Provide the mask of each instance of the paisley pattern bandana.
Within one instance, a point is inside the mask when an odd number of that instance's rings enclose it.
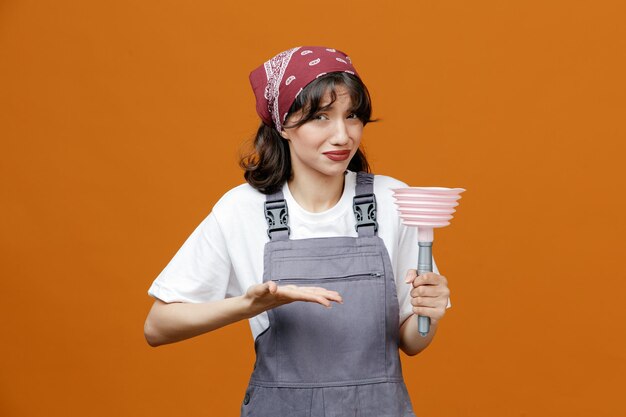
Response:
[[[347,72],[360,78],[352,64],[351,59],[344,53],[336,49],[316,46],[300,46],[281,52],[254,70],[250,74],[250,82],[256,98],[256,110],[264,123],[281,131],[289,109],[300,92],[311,82],[317,78],[331,72]]]

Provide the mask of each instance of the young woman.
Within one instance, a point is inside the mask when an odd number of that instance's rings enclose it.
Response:
[[[248,319],[255,339],[256,362],[241,405],[241,416],[414,416],[402,374],[398,349],[414,356],[429,345],[450,302],[447,280],[437,272],[416,276],[417,230],[402,226],[393,201],[391,189],[407,185],[393,178],[372,174],[360,144],[365,125],[371,121],[370,95],[347,55],[332,48],[305,46],[283,51],[253,71],[250,76],[261,121],[255,140],[255,151],[241,162],[247,182],[225,193],[153,283],[148,293],[156,299],[145,323],[145,339],[153,346],[176,342],[202,334],[243,319]],[[416,314],[431,318],[431,330],[425,338],[418,334]]]

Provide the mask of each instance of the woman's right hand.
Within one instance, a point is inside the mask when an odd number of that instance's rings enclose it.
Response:
[[[144,332],[146,339],[151,346],[157,346],[176,342],[203,334],[244,319],[248,319],[272,308],[295,301],[315,302],[330,308],[332,302],[344,303],[341,297],[337,292],[318,287],[300,287],[293,285],[278,286],[275,282],[269,281],[264,283],[250,286],[244,295],[200,303],[182,302],[173,302],[167,303],[156,298],[144,325]]]
[[[268,281],[261,284],[256,284],[249,287],[244,297],[248,299],[254,309],[260,309],[260,312],[296,301],[300,301],[313,302],[321,304],[328,308],[331,308],[331,301],[343,303],[343,299],[338,292],[325,289],[320,287],[316,287],[289,285],[278,285],[273,281]]]

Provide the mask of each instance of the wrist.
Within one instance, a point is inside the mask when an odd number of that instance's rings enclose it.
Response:
[[[240,297],[242,297],[242,303],[245,309],[249,316],[248,318],[253,317],[264,312],[273,307],[272,305],[268,304],[267,300],[263,300],[262,298],[252,296],[245,294]]]

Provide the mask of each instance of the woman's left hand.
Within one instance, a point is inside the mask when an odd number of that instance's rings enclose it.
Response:
[[[426,273],[418,276],[416,269],[410,269],[407,273],[405,279],[405,283],[411,283],[413,287],[410,292],[413,311],[417,315],[430,317],[433,325],[444,316],[448,302],[450,292],[447,285],[447,280],[444,276],[431,272]]]

